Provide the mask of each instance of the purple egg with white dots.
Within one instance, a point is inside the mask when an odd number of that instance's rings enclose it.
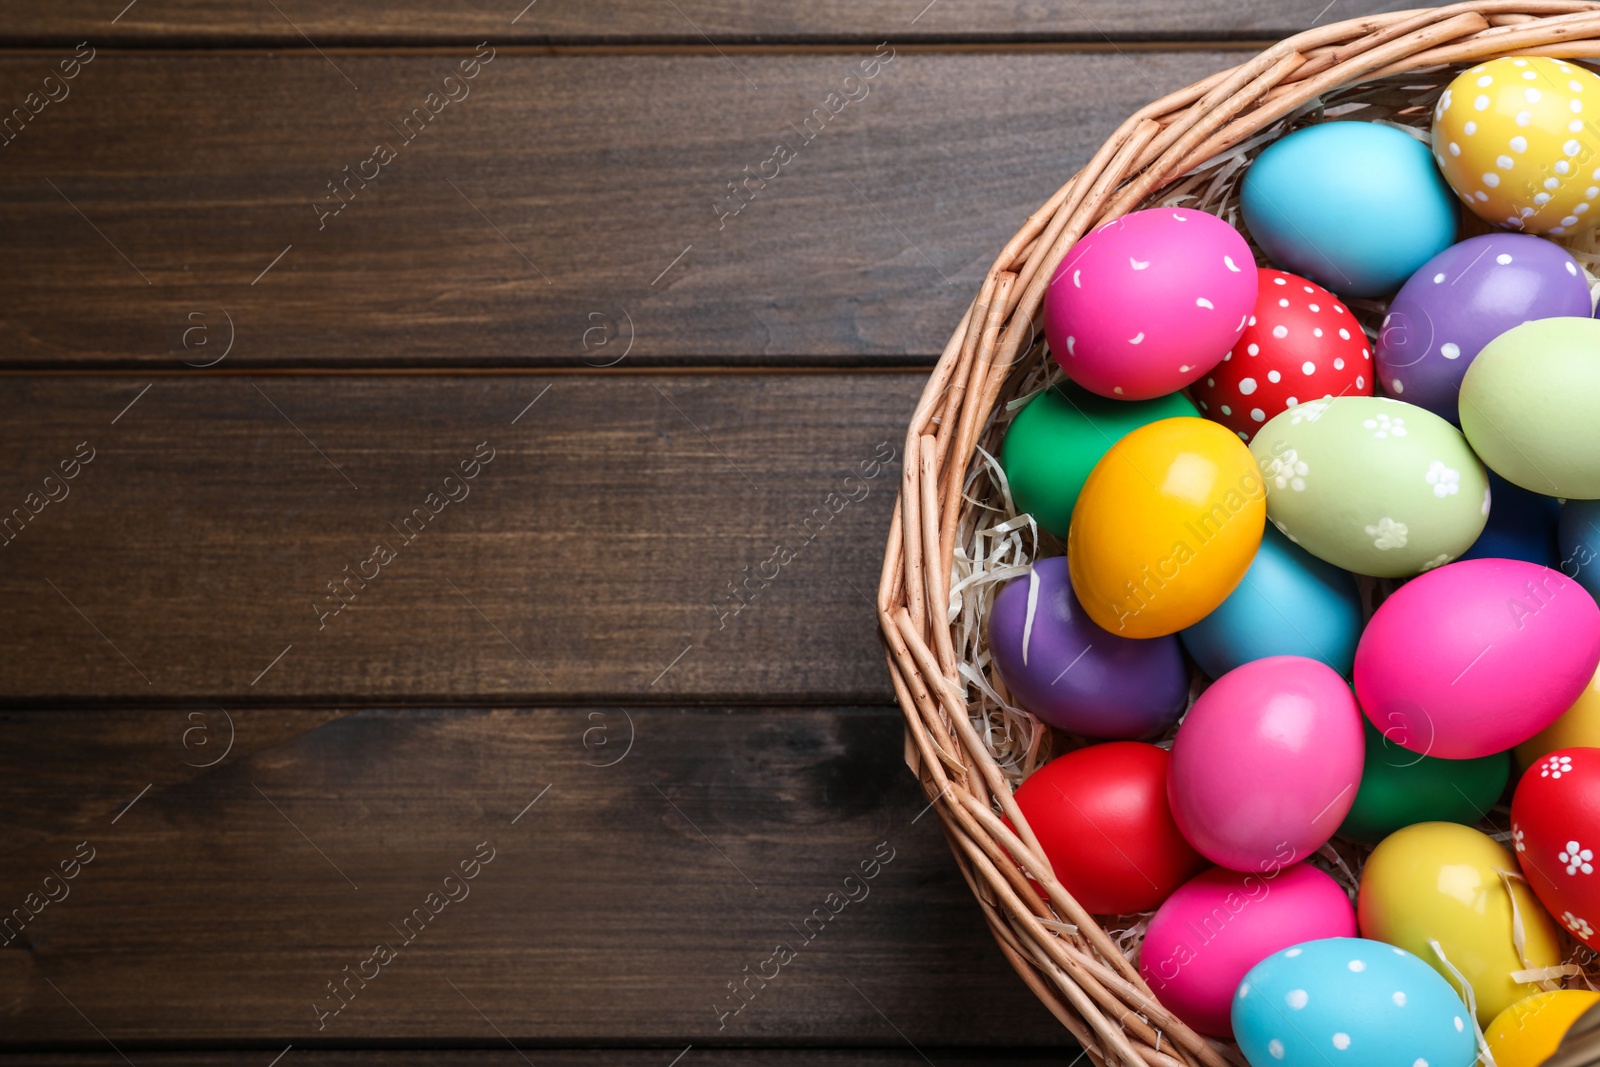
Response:
[[[1390,305],[1376,347],[1377,374],[1388,395],[1423,408],[1458,423],[1458,393],[1468,366],[1487,343],[1508,330],[1529,320],[1592,314],[1588,280],[1569,252],[1544,238],[1527,234],[1497,233],[1469,238],[1450,247],[1428,261],[1401,288]]]
[[[1242,333],[1256,300],[1258,285],[1254,260],[1243,235],[1223,220],[1199,210],[1164,207],[1131,212],[1088,233],[1067,252],[1044,295],[1043,326],[1052,354],[1072,380],[1103,397],[1133,401],[1166,395],[1188,386],[1218,364]]]
[[[1269,955],[1246,974],[1234,993],[1231,1016],[1235,1038],[1250,1067],[1470,1067],[1477,1062],[1478,1048],[1470,1013],[1449,982],[1422,959],[1398,947],[1371,939],[1339,937],[1309,941]]]

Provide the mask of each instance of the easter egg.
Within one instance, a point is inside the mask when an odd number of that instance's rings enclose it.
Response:
[[[1549,567],[1559,567],[1561,559],[1558,541],[1558,525],[1562,511],[1561,506],[1554,498],[1530,492],[1506,481],[1492,471],[1487,471],[1490,491],[1490,513],[1484,530],[1461,559],[1496,558],[1516,559]],[[1575,576],[1572,568],[1560,567],[1568,576]]]
[[[1558,527],[1558,539],[1562,571],[1573,577],[1593,596],[1600,600],[1600,501],[1586,500],[1569,500],[1562,506]]]
[[[1585,1061],[1593,1058],[1596,1037],[1600,1032],[1600,1008],[1590,1008],[1582,1013],[1567,1029],[1560,1042],[1557,1056],[1545,1061],[1548,1067],[1585,1067]]]
[[[1069,530],[1068,555],[1072,584],[1089,616],[1106,631],[1126,637],[1149,638],[1171,634],[1199,620],[1221,603],[1242,579],[1260,543],[1265,520],[1265,502],[1259,473],[1247,447],[1225,428],[1204,419],[1174,418],[1151,423],[1130,432],[1107,451],[1091,472],[1078,499]]]
[[[1304,403],[1273,418],[1250,444],[1266,484],[1268,516],[1277,527],[1308,552],[1353,573],[1384,577],[1406,577],[1452,560],[1468,549],[1482,532],[1490,508],[1485,471],[1458,430],[1431,412],[1386,398],[1347,396]]]
[[[1151,208],[1116,218],[1082,237],[1061,261],[1044,296],[1043,325],[1051,353],[1071,379],[1097,395],[1129,400],[1149,399],[1173,392],[1197,380],[1228,352],[1244,327],[1256,299],[1257,284],[1252,254],[1242,235],[1220,218],[1194,209]]]
[[[1134,739],[1160,736],[1175,722],[1187,704],[1189,675],[1177,636],[1138,640],[1108,634],[1087,616],[1073,592],[1066,557],[1050,557],[1034,563],[1028,576],[1013,579],[998,593],[989,617],[989,646],[998,672],[1016,702],[1048,724],[1084,737]]]
[[[1388,740],[1408,750],[1447,759],[1471,759],[1506,750],[1525,741],[1557,720],[1589,683],[1600,660],[1600,606],[1571,580],[1557,571],[1516,560],[1479,559],[1444,566],[1404,584],[1380,606],[1369,621],[1356,651],[1353,677],[1357,695],[1370,721]]]
[[[1207,864],[1178,833],[1166,801],[1165,784],[1170,754],[1153,745],[1136,742],[1112,742],[1075,750],[1050,761],[1025,780],[1013,795],[1061,885],[1086,909],[1096,914],[1119,914],[1151,910]]]
[[[1460,396],[1461,429],[1482,461],[1509,481],[1539,494],[1584,500],[1600,498],[1600,368],[1600,320],[1584,317],[1538,319],[1512,328],[1487,344],[1464,375]]]
[[[1479,822],[1502,795],[1511,772],[1511,756],[1504,751],[1476,759],[1456,760],[1419,755],[1388,740],[1368,722],[1365,726],[1366,747],[1361,782],[1353,804],[1338,832],[1342,836],[1374,845],[1399,828],[1421,822],[1451,822],[1469,825]]]
[[[1469,68],[1453,79],[1434,107],[1431,136],[1434,154],[1446,180],[1473,212],[1486,221],[1535,234],[1563,235],[1586,228],[1593,222],[1587,212],[1600,192],[1596,155],[1600,142],[1586,112],[1600,106],[1600,78],[1578,65],[1559,59],[1518,55],[1493,59]]]
[[[1482,832],[1455,823],[1431,822],[1404,827],[1383,840],[1369,857],[1362,871],[1357,907],[1361,934],[1414,952],[1455,986],[1456,981],[1445,961],[1458,970],[1473,989],[1480,1024],[1486,1025],[1511,1003],[1540,989],[1535,983],[1514,981],[1513,972],[1559,964],[1562,954],[1554,925],[1526,884],[1501,872],[1515,872],[1513,855]],[[1521,956],[1514,942],[1513,896],[1524,939]],[[1429,944],[1438,941],[1443,961]]]
[[[1485,1038],[1496,1067],[1538,1067],[1556,1052],[1562,1038],[1583,1013],[1600,1001],[1600,993],[1587,990],[1554,990],[1537,993],[1516,1002],[1500,1013],[1485,1030]]]
[[[1300,129],[1271,143],[1247,169],[1241,188],[1241,212],[1250,235],[1276,264],[1348,296],[1377,296],[1393,292],[1422,264],[1454,241],[1457,223],[1453,197],[1433,164],[1426,147],[1410,135],[1384,124],[1335,120]]]
[[[1225,1039],[1232,1036],[1231,1012],[1234,993],[1250,968],[1272,953],[1304,941],[1330,937],[1353,937],[1357,931],[1354,909],[1344,889],[1323,872],[1302,862],[1274,871],[1250,874],[1215,867],[1196,876],[1174,892],[1151,917],[1140,953],[1139,972],[1163,1005],[1198,1032]]]
[[[1184,837],[1211,861],[1236,870],[1273,870],[1309,856],[1330,838],[1351,807],[1360,780],[1364,749],[1361,713],[1345,681],[1328,665],[1302,657],[1280,656],[1250,662],[1223,675],[1201,694],[1179,727],[1173,746],[1167,793],[1174,817]]]
[[[1559,749],[1574,747],[1600,747],[1600,667],[1595,675],[1573,703],[1554,723],[1515,748],[1516,763],[1523,769],[1531,767],[1544,756]]]
[[[1189,390],[1205,416],[1228,427],[1248,441],[1266,420],[1304,400],[1337,395],[1371,395],[1373,388],[1372,352],[1358,322],[1335,295],[1301,277],[1269,268],[1260,268],[1258,294],[1253,314],[1230,353]]]
[[[1573,257],[1557,244],[1529,234],[1497,233],[1468,238],[1436,255],[1413,274],[1391,302],[1377,340],[1377,373],[1387,393],[1457,422],[1457,397],[1467,368],[1486,344],[1508,329],[1530,320],[1563,316],[1589,316],[1591,308],[1587,281]]]
[[[1478,1054],[1474,1031],[1466,1019],[1467,1010],[1454,991],[1422,959],[1402,949],[1365,938],[1330,938],[1301,944],[1272,954],[1249,971],[1234,996],[1233,1022],[1240,1049],[1252,1067],[1328,1067],[1340,1064],[1364,1067],[1472,1067]]]
[[[1522,873],[1545,908],[1578,940],[1591,948],[1600,946],[1596,931],[1600,926],[1600,853],[1600,748],[1576,747],[1552,751],[1530,766],[1518,782],[1511,806],[1512,839]]]
[[[1061,383],[1037,394],[1017,414],[1003,440],[1000,459],[1018,513],[1031,513],[1042,529],[1062,537],[1066,536],[1073,507],[1089,472],[1107,450],[1131,430],[1160,419],[1198,415],[1193,403],[1180,392],[1138,403],[1108,400],[1069,383]]]
[[[1350,574],[1304,552],[1273,527],[1266,527],[1260,548],[1238,587],[1214,611],[1180,633],[1183,645],[1205,673],[1213,679],[1248,662],[1279,655],[1301,656],[1323,662],[1342,674],[1349,675],[1364,619],[1355,579]]]

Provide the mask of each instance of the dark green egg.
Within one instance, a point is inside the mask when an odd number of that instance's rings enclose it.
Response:
[[[1116,442],[1137,428],[1162,419],[1199,415],[1192,402],[1179,392],[1145,401],[1122,401],[1100,397],[1070,383],[1061,383],[1035,396],[1017,414],[1003,441],[1000,458],[1018,513],[1031,513],[1042,529],[1065,538],[1075,502],[1091,470]]]
[[[1365,723],[1365,755],[1362,781],[1354,803],[1338,832],[1343,836],[1374,845],[1399,828],[1423,822],[1442,821],[1471,825],[1480,821],[1503,793],[1511,770],[1510,752],[1502,752],[1479,758],[1460,760],[1423,756],[1386,740],[1370,723]]]

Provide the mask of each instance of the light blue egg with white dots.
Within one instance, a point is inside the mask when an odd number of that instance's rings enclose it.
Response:
[[[1361,938],[1331,938],[1306,942],[1269,955],[1246,974],[1233,997],[1232,1020],[1235,1039],[1252,1067],[1473,1067],[1478,1051],[1470,1014],[1448,982],[1422,959],[1389,944]]]

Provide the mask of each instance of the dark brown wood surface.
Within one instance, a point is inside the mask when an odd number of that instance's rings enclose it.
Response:
[[[83,38],[141,44],[210,44],[245,41],[261,46],[304,47],[308,39],[322,47],[395,43],[476,42],[482,39],[557,44],[652,42],[685,45],[902,40],[962,41],[1027,41],[1180,40],[1281,37],[1318,22],[1416,6],[1394,0],[1183,0],[1084,0],[1068,4],[1039,0],[901,0],[872,4],[825,0],[799,5],[762,4],[757,0],[680,0],[672,4],[633,0],[609,4],[564,4],[556,0],[519,0],[379,3],[374,0],[285,0],[259,5],[203,0],[63,0],[38,11],[20,4],[0,21],[0,33],[30,42],[75,43]]]
[[[1405,6],[1388,0],[1121,0],[759,4],[744,0],[466,2],[65,0],[0,8],[0,821],[0,1059],[36,1065],[636,1064],[726,1067],[1075,1062],[1069,1039],[1003,962],[908,771],[871,608],[909,415],[930,366],[999,247],[1132,110],[1312,23]],[[728,985],[769,966],[778,942],[800,950],[734,1015]],[[454,903],[430,896],[486,842],[495,852]],[[386,963],[373,954],[409,916],[423,928]],[[779,142],[793,155],[736,200],[728,185],[770,166]],[[446,83],[478,51],[475,77]]]
[[[616,369],[578,374],[438,376],[14,376],[0,379],[0,502],[0,630],[9,636],[0,665],[0,697],[20,703],[173,700],[488,702],[582,700],[891,701],[872,599],[900,468],[903,427],[922,384],[920,374],[639,374]],[[60,462],[93,452],[71,481],[60,478]]]
[[[672,1067],[678,1063],[691,1067],[919,1067],[933,1062],[939,1067],[984,1067],[989,1064],[1071,1064],[1074,1052],[1048,1048],[973,1048],[928,1046],[889,1048],[854,1047],[847,1049],[745,1049],[696,1046],[626,1049],[555,1049],[540,1047],[525,1053],[502,1044],[502,1048],[359,1051],[308,1050],[291,1042],[280,1048],[260,1047],[228,1052],[160,1049],[157,1056],[133,1049],[140,1059],[177,1067],[268,1067],[275,1054],[283,1053],[282,1067],[525,1067],[531,1061],[543,1067]],[[15,1067],[126,1067],[127,1060],[117,1053],[84,1051],[10,1054],[4,1060]],[[692,1051],[694,1060],[680,1060]]]
[[[499,53],[426,123],[400,126],[472,49],[436,54],[93,54],[59,103],[48,104],[0,150],[0,273],[7,281],[0,366],[185,369],[225,358],[218,367],[479,367],[657,365],[931,364],[1001,245],[1134,108],[1243,57],[1242,53],[955,54],[898,52],[867,81],[844,81],[875,53],[752,55],[547,56]],[[0,106],[24,101],[69,50],[0,57]],[[380,142],[396,153],[384,166],[372,155]],[[780,140],[795,156],[768,164]],[[747,201],[728,191],[748,173]]]
[[[892,708],[607,708],[317,711],[180,707],[112,712],[17,712],[6,715],[0,791],[14,831],[0,873],[0,905],[23,907],[30,893],[57,893],[0,953],[0,1007],[5,1042],[96,1042],[96,1028],[121,1046],[151,1043],[424,1041],[439,1038],[571,1045],[603,1035],[610,1043],[951,1045],[1060,1043],[1059,1027],[1022,995],[988,936],[917,788],[900,763],[901,720]],[[44,879],[72,856],[88,857],[70,881]],[[380,943],[396,953],[386,965],[365,964]],[[727,987],[762,971],[744,1000]],[[795,957],[780,967],[770,961],[780,943]],[[488,857],[464,880],[458,866]]]

